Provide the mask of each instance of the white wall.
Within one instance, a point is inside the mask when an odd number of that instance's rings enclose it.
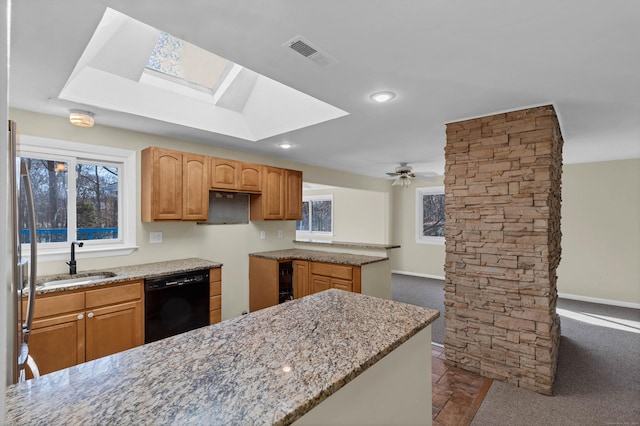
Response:
[[[640,304],[640,159],[564,165],[562,180],[562,256],[558,271],[558,292],[562,294],[620,302]],[[415,188],[421,184],[417,183],[407,188],[393,188],[395,219],[392,228],[394,241],[402,246],[393,256],[394,270],[433,276],[444,276],[445,245],[424,245],[415,242]],[[442,184],[437,182],[423,186]]]
[[[324,195],[329,194],[333,195],[333,236],[312,236],[318,239],[330,239],[334,241],[387,244],[390,237],[388,203],[388,192],[359,190],[341,187],[335,187],[330,189],[314,190],[305,190],[303,195]]]
[[[393,187],[393,193],[394,199],[393,208],[394,219],[392,225],[392,230],[394,237],[394,243],[401,245],[401,249],[395,249],[393,255],[393,270],[414,274],[444,278],[444,270],[445,252],[444,243],[436,244],[417,243],[416,216],[416,188],[431,186],[443,186],[442,177],[434,182],[426,182],[415,179],[409,187]]]
[[[565,165],[562,180],[562,256],[558,271],[558,292],[563,293],[640,304],[640,159]]]
[[[138,218],[137,227],[137,244],[140,248],[127,256],[108,257],[96,259],[83,258],[82,251],[77,250],[78,270],[98,269],[190,257],[198,257],[223,263],[223,286],[222,309],[223,319],[234,317],[248,310],[248,253],[293,247],[295,236],[295,221],[257,221],[242,225],[198,225],[194,223],[142,223]],[[139,151],[149,146],[156,146],[301,170],[305,180],[308,176],[315,182],[330,185],[343,184],[362,189],[378,191],[387,186],[385,181],[358,176],[333,170],[299,164],[282,160],[232,151],[194,143],[97,125],[89,129],[71,126],[66,118],[45,115],[19,110],[10,110],[10,117],[19,123],[22,134],[90,144],[102,145]],[[69,268],[63,261],[38,264],[40,275],[66,272]],[[149,233],[153,231],[163,232],[163,244],[149,244]],[[136,198],[136,217],[140,217],[140,197]],[[138,170],[137,193],[140,194],[140,173]],[[267,238],[263,240],[259,239],[260,231],[265,231]],[[277,238],[277,231],[283,229],[283,238]]]

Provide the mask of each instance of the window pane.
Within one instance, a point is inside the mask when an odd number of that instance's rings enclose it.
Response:
[[[302,206],[302,220],[298,220],[296,223],[296,230],[299,231],[304,231],[308,232],[309,230],[309,202],[307,201],[303,201]]]
[[[67,214],[68,182],[68,165],[64,162],[31,158],[21,158],[27,166],[33,192],[36,221],[36,231],[38,243],[53,242],[67,242]],[[26,196],[25,191],[21,191],[21,197],[19,221],[21,233],[21,243],[30,243]]]
[[[332,232],[332,202],[329,200],[313,200],[311,214],[312,212],[312,232]]]
[[[429,194],[427,195],[423,195],[423,236],[444,237],[445,213],[445,194]]]
[[[118,239],[118,181],[119,171],[118,167],[90,164],[77,164],[76,169],[76,196],[77,240],[95,240]]]

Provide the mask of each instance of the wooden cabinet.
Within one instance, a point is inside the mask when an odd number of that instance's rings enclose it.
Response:
[[[39,367],[40,374],[45,374],[138,346],[143,344],[143,281],[137,281],[111,287],[53,295],[37,296],[32,333],[29,342],[30,353]]]
[[[222,283],[221,272],[221,268],[210,269],[210,324],[221,322],[221,287]]]
[[[142,151],[141,195],[142,217],[143,222],[159,221],[206,220],[208,215],[208,162],[205,156],[154,147],[150,147]]]
[[[310,286],[309,267],[309,261],[301,260],[294,260],[293,263],[294,296],[295,299],[303,297],[307,295],[311,294]]]
[[[293,295],[295,299],[311,294],[333,288],[360,293],[361,289],[361,267],[357,266],[300,260],[294,260],[286,259],[278,260],[249,256],[250,268],[249,272],[250,288],[250,310],[254,311],[279,304],[280,282],[281,264],[292,263],[293,271]]]
[[[251,312],[271,306],[277,305],[279,300],[279,261],[275,260],[250,256],[249,261],[249,279],[250,283],[249,308]]]
[[[65,295],[59,295],[37,298],[29,344],[29,351],[38,367],[40,374],[45,374],[76,365],[85,361],[85,327],[84,294],[79,293]],[[24,302],[23,312],[26,312],[26,302]]]
[[[286,220],[302,220],[302,172],[294,170],[285,170],[285,183],[286,187],[285,191],[284,218]]]
[[[243,162],[214,157],[210,157],[210,189],[215,190],[224,190],[236,192],[249,192],[260,193],[262,186],[262,166],[257,164]]]
[[[360,266],[343,265],[320,262],[310,262],[310,267],[309,269],[311,286],[311,293],[313,293],[331,288],[360,293],[361,291],[361,270]]]
[[[262,194],[251,197],[251,220],[298,220],[302,218],[302,172],[298,171],[278,168],[268,166],[264,166],[262,176]]]
[[[129,284],[123,284],[118,286],[85,291],[86,326],[86,361],[91,360],[129,349],[144,344],[143,327],[142,280]]]

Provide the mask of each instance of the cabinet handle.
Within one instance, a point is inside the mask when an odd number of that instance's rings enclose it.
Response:
[[[78,314],[77,318],[78,320],[82,320],[84,318],[84,314],[80,313],[81,314]]]
[[[94,313],[93,312],[89,312],[87,315],[88,318],[92,318],[94,317]]]

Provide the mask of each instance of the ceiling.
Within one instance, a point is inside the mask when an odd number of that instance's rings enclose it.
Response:
[[[65,117],[72,108],[94,111],[97,123],[270,156],[381,178],[401,162],[409,162],[416,172],[444,172],[445,123],[538,105],[554,104],[563,131],[565,164],[640,157],[640,3],[636,0],[539,0],[533,3],[493,0],[478,2],[459,0],[360,0],[338,1],[193,0],[188,2],[151,0],[33,0],[13,2],[10,68],[10,107]],[[107,7],[175,36],[349,113],[342,117],[254,141],[104,107],[60,99],[60,94],[87,46]],[[299,34],[338,61],[324,68],[282,45]],[[368,95],[379,90],[392,90],[397,96],[385,105],[372,102]],[[285,141],[295,146],[284,152],[277,145]],[[164,114],[180,113],[167,103]],[[296,114],[295,108],[283,109],[282,114]]]

